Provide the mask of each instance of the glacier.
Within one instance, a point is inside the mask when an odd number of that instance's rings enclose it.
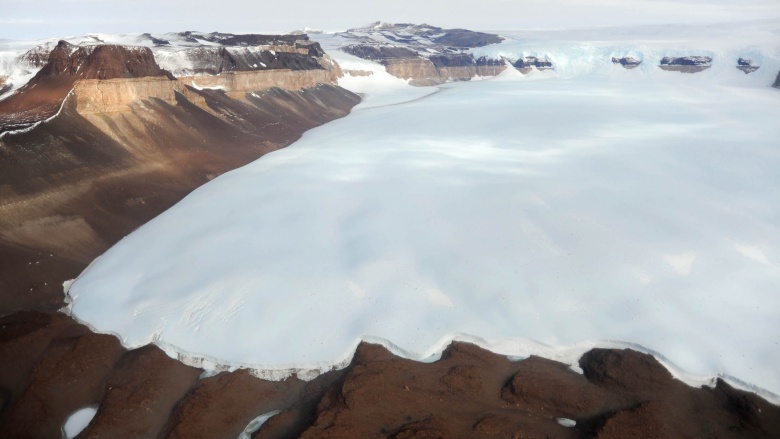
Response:
[[[556,70],[523,75],[510,68],[496,78],[415,89],[383,72],[381,66],[334,51],[340,43],[336,35],[318,35],[329,54],[343,65],[374,71],[372,76],[343,79],[341,84],[367,97],[349,116],[312,130],[291,146],[213,180],[112,247],[67,287],[72,314],[98,331],[117,334],[128,348],[155,342],[171,354],[191,362],[272,371],[323,369],[345,365],[360,339],[384,344],[400,355],[420,360],[434,356],[452,339],[467,340],[509,356],[541,355],[575,364],[577,356],[593,346],[631,347],[656,354],[679,378],[695,384],[719,377],[780,402],[780,325],[780,173],[780,92],[769,87],[780,66],[777,35],[745,33],[744,38],[713,38],[706,43],[684,34],[675,42],[657,35],[622,35],[628,44],[608,39],[605,31],[580,35],[512,33],[505,43],[474,50],[496,56],[541,55],[554,60]],[[656,66],[662,55],[712,55],[714,67],[694,75],[663,71]],[[736,59],[747,54],[763,66],[749,76],[735,69]],[[644,64],[631,71],[610,63],[611,56],[640,56]]]

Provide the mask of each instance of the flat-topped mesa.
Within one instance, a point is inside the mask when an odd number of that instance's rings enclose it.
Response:
[[[243,99],[245,94],[273,87],[289,90],[297,90],[313,87],[319,84],[335,84],[342,73],[338,65],[325,55],[318,43],[310,41],[306,35],[262,35],[200,34],[187,33],[187,37],[197,42],[226,43],[231,46],[167,47],[170,42],[144,34],[139,39],[150,39],[158,48],[124,46],[108,44],[78,46],[61,40],[46,57],[41,49],[28,52],[29,64],[46,59],[46,63],[29,83],[0,103],[0,132],[13,131],[26,128],[51,117],[59,111],[68,95],[72,93],[76,112],[83,114],[108,113],[127,111],[135,101],[157,98],[171,105],[177,105],[176,93],[182,93],[198,105],[206,106],[204,99],[190,88],[217,88],[226,92],[231,98]],[[176,79],[171,70],[181,77]]]
[[[446,29],[426,24],[420,24],[400,23],[394,24],[382,22],[376,22],[363,27],[351,29],[341,35],[360,40],[364,42],[376,42],[389,40],[395,43],[412,47],[431,47],[448,48],[452,50],[459,50],[480,47],[501,42],[505,39],[498,35],[462,29]]]
[[[413,50],[404,47],[387,45],[379,46],[364,44],[354,44],[341,47],[343,52],[368,60],[375,60],[380,61],[394,59],[414,59],[420,57],[419,53]]]
[[[418,25],[404,23],[396,24],[377,22],[361,28],[351,29],[338,35],[356,42],[342,47],[343,52],[365,59],[381,63],[391,75],[408,81],[412,85],[421,86],[434,85],[450,81],[466,81],[476,77],[495,76],[506,68],[504,60],[481,57],[477,59],[467,50],[501,42],[504,38],[497,35],[461,29],[444,29],[426,24]]]
[[[746,74],[754,72],[760,68],[760,65],[755,65],[752,59],[748,59],[740,57],[737,61],[737,65],[736,68],[742,71]]]
[[[661,69],[669,71],[675,71],[685,73],[698,73],[711,67],[712,58],[707,56],[696,56],[674,57],[667,56],[662,59],[659,66]]]
[[[532,71],[533,67],[539,70],[549,70],[554,68],[553,63],[548,59],[541,59],[537,57],[533,56],[527,56],[520,58],[512,64],[517,70],[524,74],[527,74]]]
[[[46,58],[46,63],[32,79],[12,95],[0,102],[0,132],[25,128],[55,115],[61,107],[65,99],[79,81],[103,81],[107,80],[152,77],[165,81],[173,80],[172,75],[157,64],[151,49],[144,47],[129,47],[114,45],[76,46],[61,40]]]
[[[623,67],[627,69],[633,69],[637,67],[641,64],[642,60],[632,56],[625,56],[620,58],[614,57],[611,58],[612,63],[619,64]]]

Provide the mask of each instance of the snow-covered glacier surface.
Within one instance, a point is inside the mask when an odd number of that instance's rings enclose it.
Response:
[[[741,381],[777,402],[780,391],[780,295],[780,91],[768,87],[770,73],[745,75],[731,66],[689,75],[650,68],[626,70],[607,61],[595,71],[564,75],[571,62],[559,61],[558,72],[534,72],[526,77],[511,69],[493,80],[443,85],[436,91],[409,92],[386,76],[385,96],[341,119],[313,130],[292,146],[217,178],[130,235],[94,262],[69,288],[73,315],[101,331],[118,333],[128,347],[155,341],[171,352],[232,365],[250,365],[260,369],[315,368],[344,363],[360,339],[383,342],[397,352],[420,360],[437,353],[451,338],[469,340],[508,355],[540,354],[570,361],[591,346],[630,346],[663,354],[663,361],[689,382],[717,375]],[[616,55],[616,43],[576,46],[580,54]],[[777,53],[757,48],[765,70],[777,72]],[[396,92],[409,102],[399,104],[388,97]],[[349,83],[358,90],[370,77]],[[484,48],[520,52],[516,46]]]

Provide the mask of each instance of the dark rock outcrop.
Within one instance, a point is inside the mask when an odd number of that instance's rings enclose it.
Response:
[[[712,61],[712,57],[702,56],[672,57],[666,56],[661,61],[661,65],[678,66],[699,66],[710,65]]]
[[[778,88],[780,88],[780,73],[779,71],[775,81],[773,85],[773,87]]]
[[[344,46],[340,50],[363,59],[372,60],[406,59],[411,59],[418,58],[419,54],[415,51],[404,47],[382,45],[384,46],[379,46],[364,44],[356,44]]]
[[[712,58],[707,56],[697,56],[675,57],[671,57],[667,56],[662,59],[659,67],[664,70],[671,71],[676,71],[684,73],[698,73],[711,67]]]
[[[504,60],[494,60],[484,56],[477,61],[472,54],[466,52],[467,49],[501,42],[503,38],[497,35],[461,29],[444,29],[426,24],[418,25],[405,23],[393,24],[377,22],[363,28],[353,29],[338,35],[357,42],[343,46],[340,50],[364,59],[382,62],[389,74],[408,81],[411,85],[424,86],[434,85],[449,81],[467,81],[476,76],[487,77],[497,75],[506,68]],[[393,42],[388,45],[387,40]]]
[[[772,437],[780,430],[780,409],[755,396],[734,389],[719,380],[715,389],[690,387],[677,380],[651,356],[628,350],[610,350],[596,349],[585,354],[579,361],[585,375],[574,372],[565,364],[536,357],[514,363],[501,356],[464,343],[452,343],[437,362],[426,364],[398,358],[378,346],[361,344],[346,372],[321,399],[311,424],[299,437],[306,438],[421,437],[430,438],[523,437],[599,438],[618,437]],[[574,427],[566,427],[555,421],[561,417],[575,421]],[[256,437],[273,437],[263,426]]]
[[[627,69],[632,69],[637,67],[641,64],[642,60],[631,56],[625,56],[620,58],[614,57],[611,58],[612,63],[619,64]]]
[[[548,59],[542,59],[532,56],[527,56],[523,58],[520,58],[512,64],[515,68],[524,74],[528,73],[534,68],[541,70],[546,70],[553,69],[553,63]]]
[[[156,46],[170,46],[170,41],[163,39],[157,38],[153,36],[149,33],[145,33],[141,35],[141,39],[150,41]]]
[[[93,79],[136,78],[152,76],[163,76],[167,74],[159,67],[151,50],[146,47],[129,47],[114,45],[82,46],[75,46],[65,41],[60,41],[50,54],[47,63],[30,82],[34,84],[46,78],[57,76],[76,76],[80,79]]]
[[[48,61],[49,55],[56,45],[50,42],[35,47],[22,55],[19,59],[22,63],[34,68],[42,68]]]
[[[438,68],[447,67],[470,67],[476,65],[476,60],[469,54],[444,54],[440,55],[431,55],[429,58],[433,65]]]
[[[737,68],[747,74],[754,72],[760,68],[760,66],[754,64],[753,59],[746,59],[740,57],[737,61]]]
[[[436,28],[444,34],[432,40],[437,44],[449,47],[460,48],[471,48],[480,47],[492,44],[496,44],[502,42],[503,38],[497,35],[463,29],[440,29]]]
[[[9,91],[13,87],[13,83],[8,80],[8,78],[2,77],[0,77],[0,96],[1,96]]]
[[[282,35],[260,34],[235,34],[215,32],[209,33],[205,33],[188,31],[178,33],[177,35],[185,41],[196,44],[201,44],[204,42],[215,43],[227,47],[246,47],[269,46],[289,46],[298,49],[304,49],[309,56],[322,57],[325,53],[319,43],[309,39],[308,35],[304,34],[288,34]]]

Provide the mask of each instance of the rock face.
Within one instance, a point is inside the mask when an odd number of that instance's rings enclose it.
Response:
[[[778,72],[778,76],[777,76],[775,81],[773,85],[773,87],[778,88],[780,88],[780,72]]]
[[[0,402],[0,434],[4,437],[60,437],[60,429],[67,415],[88,404],[97,407],[97,414],[78,438],[195,437],[236,437],[254,417],[278,410],[252,437],[256,439],[285,438],[446,438],[557,437],[565,438],[698,437],[773,438],[780,434],[780,408],[748,393],[736,390],[719,379],[714,388],[692,388],[677,380],[651,356],[630,350],[593,349],[581,357],[579,364],[584,373],[575,373],[566,364],[535,357],[516,362],[466,343],[453,342],[435,363],[423,363],[399,358],[380,346],[361,342],[346,370],[328,372],[306,383],[294,377],[278,382],[261,380],[242,370],[199,379],[200,370],[185,366],[150,345],[126,352],[112,335],[97,335],[60,313],[24,312],[0,318]],[[556,421],[561,417],[575,421],[571,428]]]
[[[712,58],[705,56],[670,57],[667,56],[662,59],[659,67],[665,70],[672,71],[676,71],[684,73],[694,73],[703,71],[711,67]]]
[[[362,344],[343,377],[333,385],[319,402],[314,420],[300,438],[413,438],[559,437],[564,438],[650,437],[772,437],[780,426],[780,409],[758,398],[736,390],[719,380],[715,389],[695,389],[676,380],[651,356],[628,350],[624,351],[595,349],[585,354],[580,361],[584,376],[572,371],[562,363],[535,357],[514,363],[503,357],[464,343],[452,343],[436,363],[419,363],[395,357],[381,347]],[[555,420],[562,418],[574,420],[574,427],[567,427]],[[258,437],[272,437],[263,426]]]
[[[633,69],[637,67],[641,64],[642,60],[631,56],[625,56],[620,58],[614,57],[611,58],[612,63],[619,64],[627,69]]]
[[[476,61],[470,54],[444,54],[427,57],[419,57],[411,59],[386,59],[381,62],[385,67],[388,73],[401,79],[408,80],[411,85],[420,86],[427,86],[439,84],[450,81],[468,81],[477,76],[485,77],[494,76],[500,73],[506,68],[506,64],[501,60],[495,60],[483,57]]]
[[[173,79],[170,74],[158,66],[150,49],[143,47],[126,47],[111,45],[89,46],[75,46],[61,40],[49,55],[47,63],[28,83],[6,99],[0,102],[0,132],[24,128],[51,117],[59,111],[65,98],[73,89],[76,82],[82,80],[103,80],[154,77],[166,79]]]
[[[375,46],[367,44],[353,44],[342,47],[341,50],[347,53],[354,55],[363,59],[383,61],[393,59],[414,59],[420,56],[416,51],[404,47],[392,46]]]
[[[553,69],[553,65],[551,61],[547,59],[540,59],[536,57],[532,56],[526,56],[528,57],[521,58],[514,62],[513,66],[523,74],[527,74],[534,68],[541,70],[546,70]]]
[[[737,61],[737,68],[747,74],[754,72],[760,68],[760,66],[754,64],[753,59],[746,59],[740,57]]]
[[[11,89],[13,85],[7,76],[0,76],[0,97]]]
[[[476,76],[484,77],[497,75],[506,68],[505,61],[482,57],[475,59],[466,49],[502,42],[503,38],[497,35],[489,34],[461,29],[444,29],[427,25],[377,23],[362,28],[352,29],[338,35],[354,43],[342,46],[341,50],[364,59],[380,62],[390,74],[408,81],[411,85],[425,86],[438,84],[450,81],[467,81]]]
[[[414,48],[429,47],[438,47],[449,48],[451,52],[461,49],[480,47],[501,42],[503,38],[497,35],[463,29],[445,29],[425,24],[420,25],[405,23],[394,24],[382,22],[376,22],[363,27],[351,29],[342,34],[360,41],[372,42],[384,40],[389,40],[398,45],[407,46]]]

